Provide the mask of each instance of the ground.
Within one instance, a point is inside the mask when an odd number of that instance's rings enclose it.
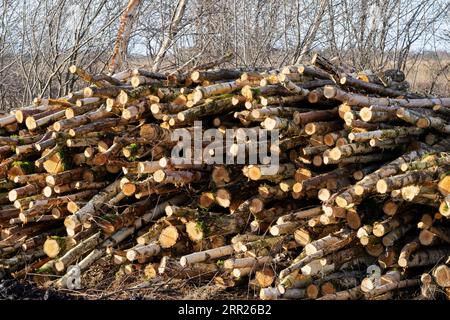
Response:
[[[31,275],[26,279],[17,280],[13,279],[7,279],[0,282],[0,299],[28,300],[69,299],[84,299],[91,300],[102,299],[115,300],[119,299],[134,300],[152,299],[165,300],[174,300],[187,299],[191,300],[222,299],[226,300],[235,299],[257,299],[257,292],[251,289],[245,283],[237,287],[226,289],[218,287],[208,279],[193,278],[186,280],[157,277],[149,281],[143,279],[142,271],[137,271],[131,274],[123,274],[118,266],[111,265],[111,262],[105,259],[101,259],[83,273],[81,281],[83,288],[79,290],[73,290],[63,289],[55,290],[49,281],[35,282],[36,278]]]

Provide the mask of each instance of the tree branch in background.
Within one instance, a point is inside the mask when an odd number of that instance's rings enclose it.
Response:
[[[165,55],[172,43],[173,38],[175,37],[178,32],[178,28],[179,24],[183,17],[186,8],[187,0],[179,0],[175,10],[172,17],[168,32],[164,37],[160,48],[155,58],[152,70],[154,72],[158,71]]]
[[[130,34],[132,29],[133,21],[135,14],[141,2],[140,0],[130,0],[129,4],[122,15],[120,19],[120,23],[115,44],[113,50],[113,54],[110,61],[109,69],[109,73],[112,74],[119,68],[127,52],[128,42]]]

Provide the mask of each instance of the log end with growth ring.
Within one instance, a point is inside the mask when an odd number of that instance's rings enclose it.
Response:
[[[268,287],[266,288],[261,288],[260,291],[259,296],[261,300],[277,300],[280,295],[280,293],[276,287]]]
[[[429,246],[433,244],[438,240],[437,236],[433,233],[426,229],[423,229],[419,234],[419,240],[421,244],[425,246]]]
[[[106,104],[106,111],[110,112],[114,110],[113,109],[116,104],[116,103],[115,99],[111,98],[107,98],[106,101],[105,106]]]
[[[276,117],[268,117],[263,121],[263,125],[265,129],[269,130],[273,130],[278,126],[278,122]]]
[[[275,225],[271,227],[270,230],[269,229],[271,235],[276,236],[280,235],[281,231],[280,233],[280,228],[276,225]]]
[[[230,206],[231,202],[231,195],[229,191],[225,189],[222,188],[222,189],[217,190],[216,195],[216,201],[220,206],[224,208],[228,208]]]
[[[108,160],[108,156],[106,154],[102,153],[98,153],[94,156],[93,163],[93,164],[99,166],[104,165],[106,164]]]
[[[33,130],[37,128],[37,124],[35,119],[33,118],[35,117],[29,116],[28,116],[25,121],[26,126],[29,130]]]
[[[359,112],[360,117],[363,121],[367,122],[371,120],[373,112],[367,107],[363,107]],[[350,137],[350,134],[349,137],[352,140]]]
[[[309,123],[305,125],[304,130],[306,134],[311,135],[315,134],[316,130],[317,130],[316,126],[317,125],[313,123]]]
[[[153,173],[153,178],[156,182],[160,182],[164,181],[164,180],[166,176],[165,172],[164,171],[160,169]]]
[[[444,265],[440,265],[433,271],[433,275],[438,285],[444,288],[446,288],[450,287],[450,269],[448,266]]]
[[[384,236],[386,233],[386,229],[383,224],[379,223],[375,223],[373,229],[373,233],[375,236],[380,237]]]
[[[353,190],[356,195],[360,196],[364,194],[365,190],[363,186],[356,184],[355,186],[354,184]]]
[[[84,97],[92,97],[94,94],[94,92],[92,88],[88,87],[87,87],[83,89],[83,93]]]
[[[194,82],[200,82],[201,80],[201,73],[198,71],[193,71],[190,76],[191,80]]]
[[[186,267],[188,264],[188,259],[184,256],[182,257],[181,257],[179,262],[182,267]]]
[[[319,293],[319,289],[316,284],[311,284],[307,286],[306,290],[306,294],[308,298],[312,299],[316,299],[318,297]]]
[[[324,95],[327,99],[331,99],[335,97],[337,94],[337,88],[336,88],[332,86],[326,85],[328,86],[325,86],[323,91]]]
[[[138,110],[136,107],[132,106],[128,108],[123,110],[122,113],[122,118],[123,118],[127,120],[133,119],[132,118],[137,116],[139,111]]]
[[[337,147],[336,147],[332,149],[331,150],[328,155],[331,159],[336,161],[340,159],[342,155],[342,154],[341,150]]]
[[[248,171],[248,177],[252,180],[256,180],[254,181],[261,179],[262,175],[261,170],[258,166],[251,166]]]
[[[213,193],[209,192],[203,192],[200,196],[199,201],[199,205],[204,208],[208,208],[212,206],[215,202],[215,197]]]
[[[387,201],[383,206],[383,212],[388,215],[391,216],[392,216],[398,211],[399,207],[399,205],[394,201]]]
[[[53,188],[50,186],[46,186],[43,190],[43,192],[44,196],[48,198],[52,196],[54,189],[57,193],[59,193],[57,191],[59,186],[55,186],[53,190]]]
[[[416,123],[416,126],[419,128],[426,128],[430,127],[431,123],[430,123],[429,119],[425,118],[419,118]]]
[[[251,200],[249,205],[249,209],[252,214],[255,214],[261,212],[264,208],[265,203],[264,203],[263,199],[256,197]]]
[[[450,193],[450,175],[447,175],[441,179],[438,184],[438,189],[440,193],[444,196],[448,196]]]
[[[348,139],[351,141],[354,141],[356,139],[356,135],[354,133],[350,132],[348,135]]]
[[[24,119],[25,121],[23,111],[19,110],[16,110],[14,114],[17,122],[19,123],[23,123]]]
[[[332,282],[328,281],[324,283],[323,283],[320,288],[321,294],[323,296],[329,295],[330,294],[334,294],[336,291],[336,289]]]
[[[356,230],[360,228],[362,224],[360,215],[355,211],[354,210],[350,210],[346,212],[346,216],[345,216],[347,224],[351,229]]]
[[[68,229],[75,230],[79,225],[80,227],[81,223],[76,216],[72,215],[67,217],[66,217],[64,221],[64,226]]]
[[[211,176],[211,177],[216,184],[218,184],[227,183],[231,181],[231,179],[229,171],[223,166],[215,166],[213,170]]]
[[[151,264],[146,265],[144,269],[144,277],[146,280],[150,280],[156,277],[157,275],[157,273],[156,268],[154,264],[150,263]]]
[[[407,267],[408,261],[408,259],[404,257],[399,257],[398,261],[398,265],[403,268]]]
[[[323,188],[318,191],[318,198],[322,201],[326,201],[331,197],[331,193],[328,189],[324,188]]]
[[[12,190],[8,192],[8,197],[9,201],[14,202],[16,199],[17,201],[18,195],[18,194],[16,190]]]
[[[161,231],[159,238],[159,243],[162,248],[168,248],[172,247],[176,244],[179,237],[179,233],[176,227],[174,226],[169,226],[167,227]]]
[[[185,121],[186,118],[184,113],[183,112],[179,112],[177,115],[177,119],[182,122]],[[170,120],[176,121],[174,119],[170,119],[169,122],[170,125]]]
[[[116,99],[116,100],[120,105],[125,106],[128,102],[129,98],[127,93],[123,90],[121,90],[119,94]]]
[[[366,277],[368,278],[364,278],[361,283],[361,289],[362,291],[368,293],[366,292],[372,291],[375,287],[375,279],[371,277]]]
[[[73,74],[75,74],[77,71],[77,66],[75,65],[71,65],[69,68],[69,72]]]
[[[132,262],[136,260],[137,259],[139,254],[138,253],[138,252],[132,249],[128,250],[127,250],[126,254],[126,258],[130,261]]]
[[[48,238],[44,243],[43,248],[44,253],[48,256],[48,257],[53,258],[57,257],[61,249],[59,242],[55,239]]]
[[[320,98],[320,94],[318,92],[314,91],[310,91],[308,94],[307,98],[309,103],[310,103],[314,104],[319,102]]]
[[[58,132],[62,130],[61,129],[62,127],[60,122],[58,121],[54,123],[53,124],[53,129]]]
[[[376,188],[379,193],[383,194],[387,192],[388,190],[388,185],[385,180],[379,180],[378,182],[377,180]]]
[[[203,92],[200,90],[194,90],[192,94],[192,99],[194,103],[196,103],[200,102],[203,98]]]
[[[63,272],[65,269],[66,268],[64,262],[59,260],[57,260],[54,265],[55,269],[59,272]]]
[[[346,199],[340,196],[337,196],[335,200],[336,204],[340,207],[342,208],[346,208],[349,204]]]
[[[191,222],[186,223],[186,232],[191,240],[194,241],[199,241],[203,239],[204,239],[204,232],[201,224],[197,222],[193,221],[189,221]]]

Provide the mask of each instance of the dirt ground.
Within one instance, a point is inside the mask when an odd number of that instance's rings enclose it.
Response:
[[[245,283],[232,288],[220,288],[211,282],[212,274],[208,277],[197,277],[189,279],[181,279],[157,277],[148,281],[143,278],[142,271],[137,271],[131,274],[124,274],[118,266],[112,265],[110,261],[103,258],[83,273],[81,281],[82,290],[55,289],[51,283],[51,279],[29,274],[26,279],[3,279],[0,283],[0,300],[37,300],[72,299],[95,300],[99,299],[108,300],[144,300],[148,299],[167,300],[178,300],[182,299],[197,300],[213,300],[218,299],[222,300],[240,299],[249,300],[258,298],[256,291],[252,289]]]

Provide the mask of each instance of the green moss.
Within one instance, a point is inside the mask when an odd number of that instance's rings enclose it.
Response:
[[[35,273],[40,274],[54,274],[54,272],[53,265],[50,263],[46,263],[41,267],[35,270]]]
[[[223,266],[224,264],[224,260],[223,259],[219,259],[218,261],[217,259],[216,265],[219,266]]]
[[[26,174],[30,174],[34,172],[35,170],[35,168],[34,163],[33,163],[26,161],[16,161],[12,163],[12,166],[23,168],[21,169],[24,170]]]
[[[63,168],[64,171],[72,169],[72,163],[70,153],[68,151],[66,147],[62,147],[58,152],[62,160],[62,164]]]
[[[135,143],[133,143],[128,146],[130,149],[130,150],[134,152],[138,150],[138,145]]]
[[[199,217],[203,217],[208,215],[209,213],[209,208],[198,207],[197,210]]]
[[[110,222],[114,222],[116,220],[117,216],[118,215],[112,214],[105,214],[107,215],[103,215],[101,218],[105,220]]]
[[[208,236],[210,231],[208,226],[204,221],[200,220],[198,220],[196,224],[196,228],[203,233],[204,237],[206,237]]]
[[[66,237],[56,236],[51,236],[50,238],[54,240],[64,240],[65,238]]]
[[[25,144],[24,141],[24,139],[20,136],[16,134],[12,134],[14,135],[10,135],[10,138],[17,139],[19,144]]]

